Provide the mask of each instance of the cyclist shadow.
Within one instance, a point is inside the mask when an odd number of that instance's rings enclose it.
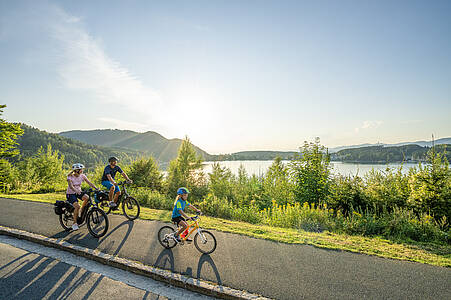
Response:
[[[134,222],[129,220],[127,220],[122,222],[100,239],[97,246],[100,246],[103,242],[107,240],[107,238],[111,236],[114,232],[118,230],[122,227],[128,225],[127,231],[124,236],[120,243],[114,251],[113,255],[117,255],[123,247],[125,244],[131,233],[134,226]],[[114,243],[114,241],[110,241],[105,247],[104,252],[108,252],[112,250]]]
[[[191,267],[187,267],[186,271],[181,273],[182,275],[186,275],[193,278],[201,279],[202,271],[203,267],[205,264],[209,265],[213,272],[216,279],[214,279],[207,273],[204,277],[211,281],[215,281],[218,285],[222,285],[220,274],[211,256],[206,254],[202,254],[198,261],[197,270],[197,276],[193,276],[193,271]],[[155,262],[154,266],[157,267],[175,272],[175,263],[173,254],[172,249],[164,249],[160,254]]]

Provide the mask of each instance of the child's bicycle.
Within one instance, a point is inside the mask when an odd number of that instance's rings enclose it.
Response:
[[[89,199],[86,205],[83,209],[79,218],[79,225],[81,226],[86,223],[89,231],[92,236],[99,238],[103,236],[107,233],[109,225],[109,221],[107,216],[105,212],[99,208],[98,208],[96,204],[92,202],[91,194],[94,190],[90,189],[85,191],[89,197]],[[58,201],[55,205],[55,211],[59,216],[59,220],[61,225],[66,231],[70,231],[74,220],[74,208],[71,204],[66,201]]]
[[[181,235],[180,238],[181,240],[180,245],[184,244],[192,233],[196,231],[194,238],[194,244],[197,249],[202,253],[206,254],[210,254],[215,251],[217,244],[216,239],[212,233],[208,231],[201,229],[198,222],[200,217],[198,213],[195,217],[190,219],[194,222],[190,223],[184,232],[189,232],[185,236]],[[163,226],[158,233],[158,240],[162,246],[168,249],[175,247],[177,243],[175,236],[177,229],[175,229],[171,226]]]
[[[109,201],[108,197],[103,197],[95,201],[99,201],[99,207],[108,214],[113,210],[118,210],[121,204],[123,213],[126,218],[130,220],[134,220],[139,217],[140,211],[140,206],[137,200],[131,196],[127,191],[126,187],[127,181],[123,181],[118,183],[118,185],[122,185],[123,189],[120,195],[117,203],[117,207],[113,209],[109,207]],[[107,195],[108,195],[108,191],[101,191]]]

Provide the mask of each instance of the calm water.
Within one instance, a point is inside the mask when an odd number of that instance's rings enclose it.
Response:
[[[402,164],[396,163],[388,164],[359,164],[349,163],[335,162],[331,162],[332,172],[336,174],[349,175],[357,175],[362,176],[373,169],[378,170],[385,170],[388,166],[391,168],[397,168],[403,165],[402,172],[407,173],[410,168],[418,166],[418,163],[406,163]],[[242,163],[244,167],[249,175],[255,174],[258,175],[265,173],[270,166],[274,161],[220,161],[219,164],[223,167],[230,168],[233,173],[236,174],[238,173],[238,169]],[[215,162],[204,162],[204,171],[207,173],[211,173],[212,169],[212,164]],[[289,161],[283,161],[286,165]]]

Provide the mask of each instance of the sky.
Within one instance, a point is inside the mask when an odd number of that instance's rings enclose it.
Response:
[[[50,132],[107,128],[127,129],[140,132],[155,131],[168,138],[182,138],[187,135],[194,144],[212,154],[251,150],[296,150],[306,140],[312,142],[316,136],[328,147],[366,143],[393,143],[405,141],[429,140],[432,133],[436,138],[451,137],[451,1],[325,1],[20,1],[0,1],[0,104],[8,105],[3,117],[10,121],[22,122]]]

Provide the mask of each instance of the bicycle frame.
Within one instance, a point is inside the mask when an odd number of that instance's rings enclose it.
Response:
[[[188,234],[186,234],[186,236],[182,238],[181,236],[181,239],[182,241],[186,241],[191,234],[197,230],[200,231],[200,227],[198,221],[198,219],[196,219],[193,223],[189,224],[185,230],[185,231],[188,230]],[[188,229],[193,228],[190,230]]]

